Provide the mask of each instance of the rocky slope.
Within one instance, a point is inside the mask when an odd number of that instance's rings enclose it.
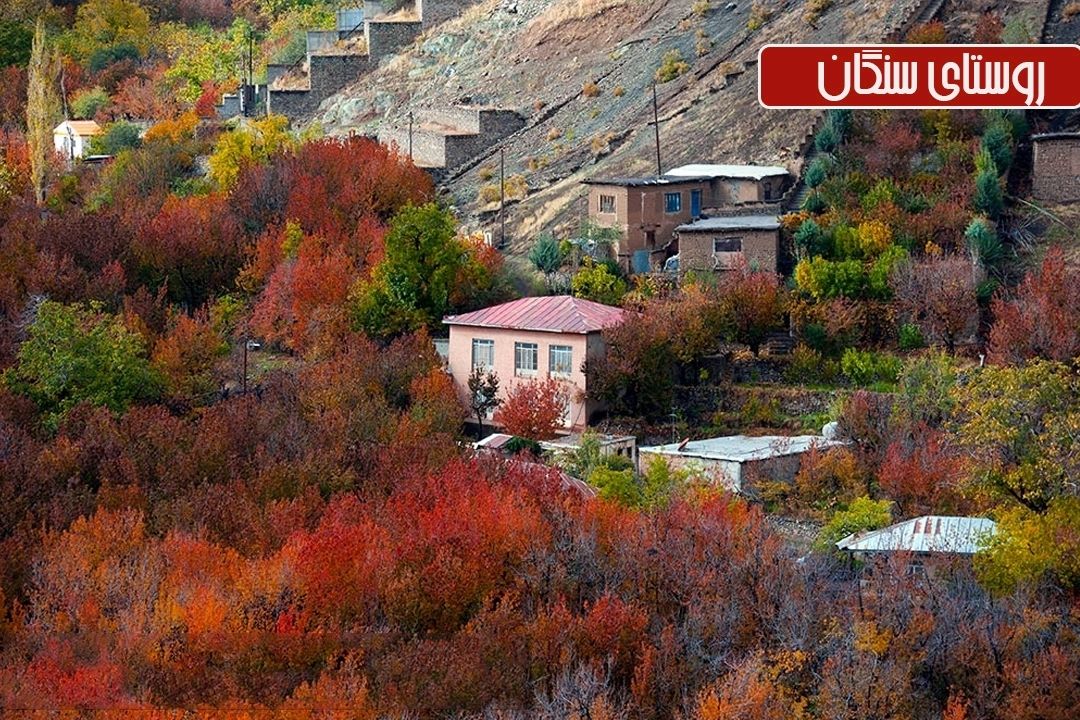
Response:
[[[538,231],[572,228],[585,214],[583,178],[619,174],[651,174],[655,167],[651,83],[666,54],[675,50],[688,66],[684,74],[659,86],[662,158],[665,168],[689,162],[735,162],[781,164],[797,170],[817,112],[762,110],[756,99],[756,53],[763,44],[777,42],[824,43],[880,42],[898,34],[918,18],[953,11],[967,23],[973,10],[996,9],[1007,17],[1023,12],[1040,31],[1046,15],[1046,0],[1020,0],[978,3],[935,0],[767,0],[759,3],[675,0],[484,0],[449,22],[425,34],[415,46],[324,103],[315,118],[329,134],[376,133],[383,125],[402,126],[409,111],[443,107],[461,102],[515,108],[527,118],[526,127],[503,142],[507,175],[521,174],[528,183],[528,196],[507,208],[510,251],[527,248]],[[477,201],[478,192],[498,166],[498,147],[445,179],[445,188],[467,223],[486,227],[494,209]],[[814,18],[809,6],[828,6]]]

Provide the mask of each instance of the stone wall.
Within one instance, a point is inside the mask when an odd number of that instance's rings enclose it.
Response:
[[[1034,150],[1032,180],[1032,195],[1039,200],[1062,203],[1080,201],[1080,133],[1065,133],[1057,135],[1036,136],[1033,140]]]
[[[285,115],[291,119],[313,113],[323,101],[356,79],[371,68],[371,64],[367,55],[314,55],[309,58],[310,66],[309,70],[310,90],[272,90],[270,96],[270,112]]]
[[[337,30],[309,30],[306,34],[306,52],[309,54],[316,53],[333,46],[339,40],[339,34]]]
[[[366,21],[364,28],[365,36],[369,55],[374,63],[386,57],[396,54],[398,50],[411,44],[422,32],[423,24],[419,21],[384,22],[376,21]]]
[[[524,126],[524,119],[514,111],[460,106],[423,112],[414,125],[412,142],[413,160],[419,167],[453,169],[468,162],[505,137]],[[408,153],[409,143],[408,125],[385,129],[379,135],[380,142],[387,145],[396,145],[403,154]]]
[[[731,230],[714,230],[703,232],[693,232],[683,231],[679,232],[679,261],[680,271],[696,270],[703,271],[723,270],[731,265],[726,253],[720,259],[719,266],[713,251],[713,238],[733,239],[738,238],[742,240],[742,256],[747,262],[764,271],[776,272],[779,246],[779,230]]]

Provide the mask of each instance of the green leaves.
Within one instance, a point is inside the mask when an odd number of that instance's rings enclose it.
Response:
[[[70,409],[81,403],[107,407],[115,412],[124,412],[134,401],[155,399],[161,391],[161,380],[151,368],[141,338],[126,328],[118,317],[105,313],[96,305],[85,308],[46,301],[39,306],[36,317],[29,329],[29,339],[20,346],[17,365],[6,372],[5,381],[15,391],[31,398],[43,413],[44,425],[54,429]]]

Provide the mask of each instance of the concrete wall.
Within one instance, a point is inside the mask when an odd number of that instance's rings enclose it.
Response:
[[[658,456],[663,458],[672,469],[686,469],[692,472],[708,474],[715,483],[732,491],[747,494],[755,494],[757,484],[763,482],[775,482],[792,483],[800,468],[803,454],[795,454],[754,461],[740,462],[727,460],[707,459],[688,454],[684,455],[656,452],[655,449],[639,448],[638,462],[640,471],[645,471],[653,458]]]
[[[312,54],[333,46],[339,40],[339,34],[337,30],[331,30],[327,31],[319,30],[309,30],[306,34],[306,53]]]
[[[266,70],[266,80],[268,85],[273,83],[277,79],[282,76],[288,71],[289,67],[288,65],[280,64],[268,64]]]
[[[463,107],[453,107],[439,110],[424,111],[414,125],[412,144],[414,162],[420,167],[454,169],[470,161],[503,138],[524,126],[524,119],[514,111]],[[386,145],[396,145],[403,154],[408,154],[409,142],[408,125],[384,130],[379,133],[379,141]]]
[[[377,62],[388,56],[396,54],[400,49],[409,45],[418,37],[422,30],[422,23],[418,21],[388,22],[377,22],[367,21],[364,27],[365,37],[369,54],[373,62]]]
[[[495,362],[493,369],[500,379],[500,397],[505,397],[508,390],[518,383],[534,379],[546,379],[548,375],[550,345],[565,345],[573,348],[573,371],[566,380],[571,386],[571,400],[565,428],[578,429],[585,427],[591,414],[597,409],[597,405],[584,399],[586,380],[582,367],[587,357],[596,357],[603,353],[603,344],[598,332],[588,335],[522,331],[509,329],[450,326],[448,368],[460,396],[467,406],[469,397],[468,378],[472,371],[472,339],[486,339],[494,341]],[[538,370],[536,375],[515,377],[515,342],[537,343],[538,347]]]
[[[1037,139],[1034,143],[1032,186],[1033,195],[1039,200],[1062,203],[1067,202],[1080,201],[1080,134],[1055,138]]]
[[[713,239],[718,238],[728,239],[741,238],[743,251],[738,255],[748,263],[763,271],[776,272],[779,249],[779,230],[722,230],[720,231],[694,232],[683,231],[679,233],[679,263],[681,271],[693,270],[706,271],[732,269],[736,260],[733,253],[723,253],[718,256],[713,251]]]

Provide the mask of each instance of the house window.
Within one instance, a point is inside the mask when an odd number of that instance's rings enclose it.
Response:
[[[515,342],[515,375],[536,375],[538,368],[538,345],[534,343],[527,343]]]
[[[714,254],[729,253],[737,253],[742,252],[742,238],[729,238],[717,237],[713,239],[713,250]]]
[[[614,195],[607,195],[601,194],[599,197],[599,212],[603,214],[614,214],[616,211],[616,199]]]
[[[665,212],[668,213],[677,213],[681,211],[682,207],[682,196],[681,192],[670,192],[664,194]]]
[[[494,364],[494,341],[489,339],[473,339],[472,344],[472,369],[490,370]]]
[[[569,377],[573,370],[573,351],[571,346],[552,345],[549,349],[549,373],[553,376]]]

